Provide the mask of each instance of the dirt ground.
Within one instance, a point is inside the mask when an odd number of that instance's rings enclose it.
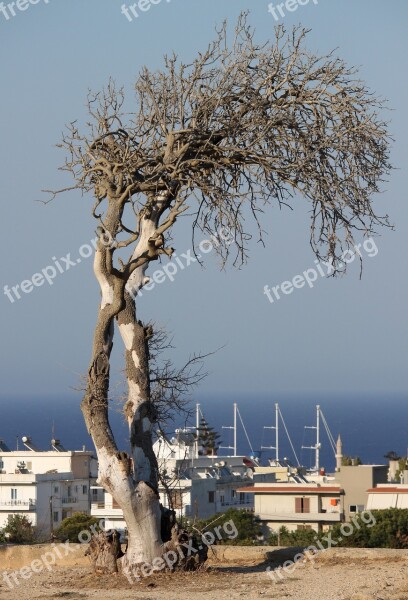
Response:
[[[217,551],[217,556],[213,556],[206,570],[195,573],[156,574],[131,584],[123,575],[111,576],[93,574],[82,557],[75,562],[71,560],[70,566],[54,565],[52,570],[33,574],[26,580],[19,578],[19,584],[11,589],[4,577],[5,572],[10,573],[10,564],[7,572],[1,569],[6,565],[0,563],[0,600],[41,600],[56,598],[78,599],[119,600],[141,599],[146,600],[178,600],[183,597],[196,600],[211,600],[245,598],[259,598],[308,600],[408,600],[408,551],[400,550],[333,549],[320,553],[315,559],[302,561],[290,574],[284,573],[280,578],[274,570],[275,580],[268,577],[266,567],[277,568],[295,551],[277,550],[251,552],[251,549],[237,548],[235,553],[230,547],[227,552]]]

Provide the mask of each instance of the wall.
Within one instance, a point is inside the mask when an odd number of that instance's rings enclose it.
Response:
[[[361,510],[366,510],[368,498],[367,490],[381,483],[387,483],[388,467],[384,465],[359,465],[357,466],[342,466],[340,471],[335,476],[340,482],[345,494],[344,501],[344,512],[346,521],[350,521],[355,514],[354,512],[350,512],[350,505],[362,506]]]

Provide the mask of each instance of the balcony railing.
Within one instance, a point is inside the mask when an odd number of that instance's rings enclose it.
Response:
[[[339,512],[321,513],[323,512],[315,513],[295,513],[273,512],[275,511],[265,512],[261,511],[258,515],[261,520],[272,521],[302,522],[342,522],[342,514]]]
[[[254,503],[253,499],[251,500],[252,499],[241,500],[236,498],[228,502],[222,501],[220,502],[221,506],[231,506],[233,507],[247,505],[253,505]]]
[[[11,500],[7,501],[3,500],[0,500],[0,508],[3,507],[16,507],[27,508],[35,507],[37,501],[30,499],[28,500]]]
[[[63,497],[62,500],[62,504],[74,504],[78,502],[78,501],[77,497]]]

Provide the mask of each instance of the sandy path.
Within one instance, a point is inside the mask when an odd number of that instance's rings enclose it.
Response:
[[[80,599],[93,598],[100,600],[128,600],[132,599],[155,600],[178,600],[182,598],[198,600],[210,600],[248,598],[263,598],[301,600],[408,600],[408,551],[362,550],[342,550],[322,552],[314,562],[306,561],[304,565],[285,575],[276,583],[267,576],[266,566],[276,566],[277,562],[237,560],[234,565],[226,562],[214,564],[205,572],[154,575],[132,585],[122,576],[93,575],[86,566],[56,567],[50,572],[34,574],[27,580],[19,579],[19,585],[11,589],[3,578],[4,572],[0,571],[0,600],[42,600],[54,598]]]

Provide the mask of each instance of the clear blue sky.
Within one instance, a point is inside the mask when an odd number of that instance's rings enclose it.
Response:
[[[384,231],[376,241],[378,254],[365,260],[362,281],[357,264],[352,264],[346,277],[317,281],[313,289],[301,289],[271,305],[263,293],[264,284],[276,285],[315,265],[308,241],[308,215],[299,199],[293,212],[270,209],[265,214],[265,226],[269,233],[265,249],[253,242],[250,262],[244,269],[219,272],[216,259],[210,253],[204,271],[194,264],[143,297],[139,316],[165,324],[174,334],[176,362],[195,350],[207,351],[226,345],[207,365],[211,374],[199,390],[202,394],[278,393],[407,393],[407,230],[406,175],[407,153],[407,88],[406,73],[408,3],[404,0],[320,0],[287,13],[282,21],[288,28],[300,22],[310,29],[309,48],[322,53],[338,46],[338,54],[351,64],[361,65],[361,75],[373,90],[389,99],[391,131],[395,139],[391,156],[396,169],[376,201],[378,212],[389,213],[397,231]],[[58,187],[70,182],[57,169],[64,156],[55,147],[65,123],[85,116],[86,89],[99,89],[111,76],[125,85],[131,106],[132,85],[142,65],[159,66],[162,54],[174,50],[187,61],[212,38],[214,26],[226,17],[233,23],[241,10],[251,8],[251,20],[261,41],[272,36],[275,23],[265,0],[179,0],[163,1],[130,23],[121,12],[122,0],[42,0],[8,19],[0,12],[1,79],[3,92],[0,97],[2,257],[0,271],[0,287],[17,285],[52,263],[52,257],[78,256],[78,248],[93,238],[94,224],[90,216],[92,199],[73,192],[45,206],[37,202],[42,188]],[[99,292],[93,278],[91,258],[55,278],[53,286],[43,285],[13,303],[2,293],[0,298],[1,332],[0,395],[66,395],[87,369]],[[186,229],[181,227],[175,245],[180,254],[191,248]],[[114,379],[120,379],[121,342],[118,338],[113,361]]]

